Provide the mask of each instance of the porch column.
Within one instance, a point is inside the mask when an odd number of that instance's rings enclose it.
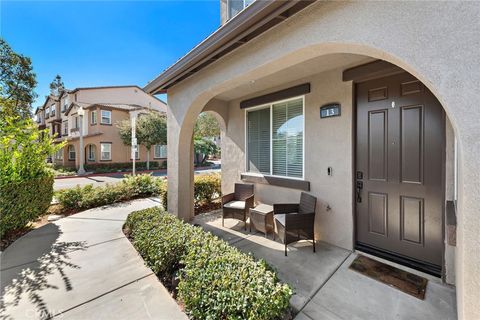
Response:
[[[176,104],[174,99],[170,99],[167,111],[167,120],[168,128],[167,132],[168,148],[167,168],[168,180],[168,212],[177,216],[185,221],[189,221],[194,217],[193,198],[193,143],[192,139],[193,133],[193,126],[188,118],[192,116],[188,107],[182,104]],[[187,119],[184,118],[187,114]]]
[[[480,186],[479,182],[480,178],[480,167],[479,163],[480,151],[480,142],[477,140],[480,135],[480,128],[477,124],[466,128],[460,128],[459,140],[460,148],[459,158],[458,191],[459,198],[457,204],[457,235],[456,268],[457,303],[459,319],[478,319],[480,316],[480,304],[478,299],[480,291],[480,238],[479,234],[480,228]],[[472,119],[478,119],[478,117],[472,116]],[[480,116],[480,112],[476,113]]]

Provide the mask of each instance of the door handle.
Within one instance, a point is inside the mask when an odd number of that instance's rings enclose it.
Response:
[[[362,202],[361,191],[363,188],[363,181],[357,181],[356,184],[356,201],[357,203],[361,203]]]

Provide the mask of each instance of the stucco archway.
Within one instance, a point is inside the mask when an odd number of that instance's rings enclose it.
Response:
[[[478,33],[480,29],[478,22],[479,7],[474,5],[416,3],[406,6],[401,3],[391,3],[380,6],[374,3],[319,3],[252,41],[169,89],[169,143],[178,146],[169,151],[169,172],[170,194],[175,193],[169,201],[172,205],[171,211],[188,219],[189,212],[178,195],[189,188],[189,177],[184,174],[190,164],[181,155],[186,153],[188,160],[192,124],[208,102],[223,92],[295,65],[312,58],[334,53],[346,53],[359,54],[388,61],[411,73],[425,84],[442,104],[453,126],[457,140],[459,153],[458,176],[458,214],[456,267],[457,281],[458,309],[460,317],[476,318],[480,316],[480,306],[476,298],[480,289],[480,257],[477,252],[479,247],[480,212],[480,165],[478,158],[480,152],[479,129],[480,109],[475,107],[480,97],[477,86],[480,81],[478,50]],[[445,32],[445,24],[449,24],[449,32]]]

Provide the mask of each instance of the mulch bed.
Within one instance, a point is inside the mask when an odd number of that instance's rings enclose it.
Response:
[[[194,207],[194,214],[197,215],[210,212],[221,208],[221,201],[220,198],[209,203],[202,204]]]
[[[27,233],[33,230],[41,227],[49,223],[48,216],[53,215],[59,215],[68,216],[79,212],[82,210],[76,210],[72,209],[68,210],[64,209],[60,204],[52,204],[49,208],[45,214],[40,217],[34,222],[29,223],[28,225],[22,228],[8,232],[0,241],[0,251],[3,251],[15,241]]]

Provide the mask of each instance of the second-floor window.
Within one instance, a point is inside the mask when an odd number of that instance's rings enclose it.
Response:
[[[91,111],[91,124],[97,124],[97,111]]]
[[[50,112],[50,108],[49,107],[45,107],[45,118],[49,118]]]
[[[101,110],[101,124],[111,124],[111,111],[107,110]]]
[[[52,104],[50,108],[51,110],[51,116],[55,116],[55,111],[56,107],[55,109],[55,104]]]
[[[65,98],[62,105],[62,109],[61,111],[63,112],[67,109],[69,101],[67,96],[66,98],[65,96]]]
[[[64,121],[62,122],[63,130],[63,135],[68,135],[68,121]]]
[[[74,124],[73,128],[75,129],[79,129],[79,118],[80,117],[76,116],[72,119],[74,120]]]
[[[256,0],[227,0],[228,12],[228,19],[232,18],[249,5]]]

